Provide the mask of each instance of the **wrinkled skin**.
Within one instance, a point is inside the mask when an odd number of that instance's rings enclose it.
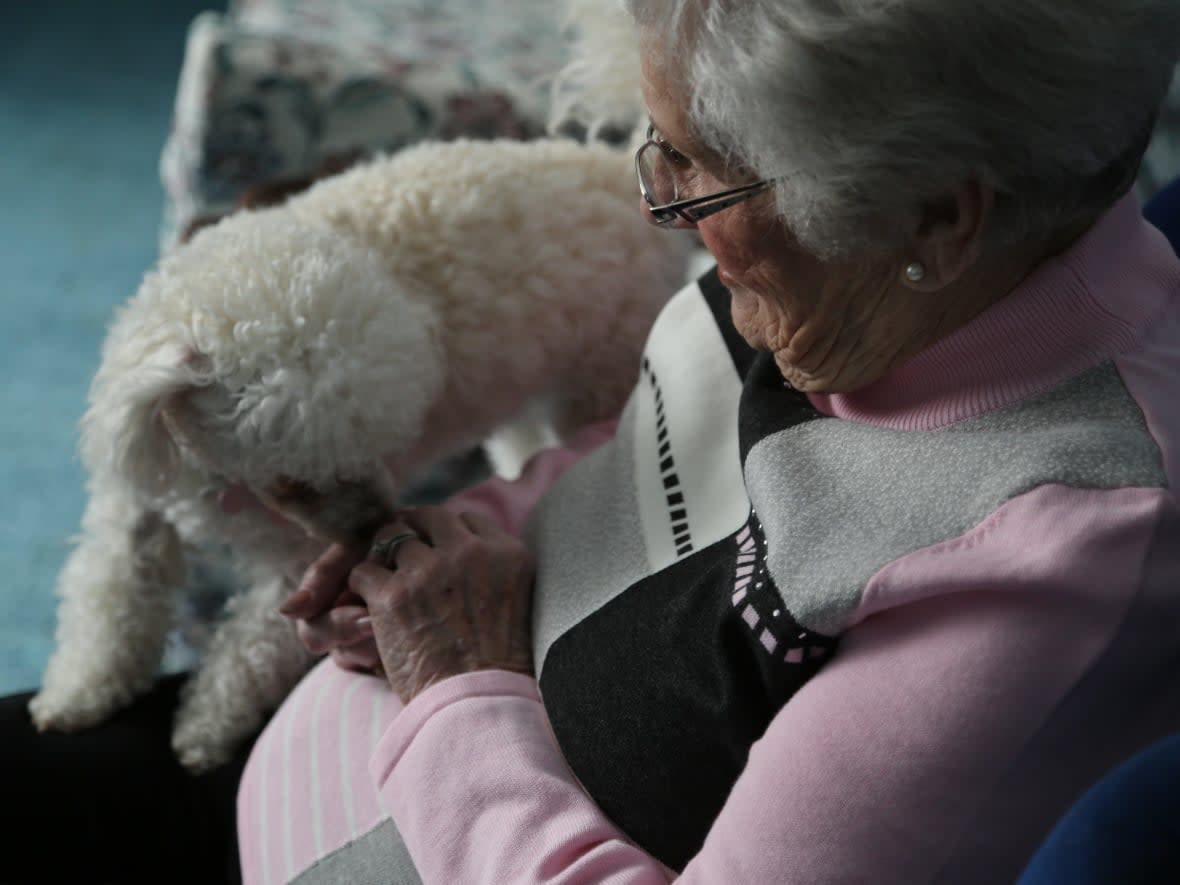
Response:
[[[283,613],[296,619],[300,636],[313,653],[331,652],[337,663],[350,669],[382,671],[393,689],[406,704],[428,687],[451,676],[488,669],[533,673],[530,622],[534,561],[524,544],[485,517],[473,514],[458,515],[437,506],[405,511],[396,520],[378,530],[375,541],[410,532],[418,537],[398,545],[388,566],[375,561],[368,547],[334,545],[309,569],[298,591],[283,605]]]
[[[995,194],[971,179],[949,189],[944,199],[888,220],[910,243],[898,253],[821,259],[804,248],[785,224],[775,216],[772,189],[693,224],[716,262],[720,279],[732,293],[731,314],[736,329],[752,347],[772,353],[782,375],[794,388],[811,393],[844,393],[866,387],[1005,296],[1047,254],[1065,243],[1028,243],[980,261]],[[684,198],[702,196],[752,182],[757,176],[729,166],[697,138],[685,113],[684,79],[658,62],[659,40],[646,40],[642,88],[657,137],[673,153],[679,194]],[[925,268],[925,277],[917,282],[905,278],[905,267],[916,260]]]

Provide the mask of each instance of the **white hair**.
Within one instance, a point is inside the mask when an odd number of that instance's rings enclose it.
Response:
[[[777,181],[777,211],[805,246],[820,255],[892,250],[903,246],[900,219],[916,217],[924,205],[950,194],[964,180],[975,178],[998,194],[989,237],[996,245],[1047,236],[1094,217],[1130,188],[1180,50],[1180,3],[1172,0],[626,0],[650,51],[660,52],[667,74],[684,78],[688,116],[697,137],[736,166]]]

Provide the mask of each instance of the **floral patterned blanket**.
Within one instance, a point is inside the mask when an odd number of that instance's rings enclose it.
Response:
[[[170,135],[160,165],[168,200],[160,245],[168,250],[185,230],[232,210],[241,194],[259,184],[306,176],[381,151],[393,151],[424,138],[483,137],[533,137],[545,129],[550,83],[566,58],[567,45],[562,32],[562,3],[557,0],[231,0],[227,14],[203,13],[191,26]],[[1176,79],[1139,177],[1139,191],[1145,200],[1180,174],[1180,77]]]
[[[206,12],[191,23],[170,134],[160,166],[168,200],[161,245],[167,250],[194,223],[229,212],[242,192],[260,183],[296,177],[380,151],[391,151],[425,138],[535,136],[544,130],[549,84],[565,59],[560,3],[544,0],[235,0],[226,14]]]

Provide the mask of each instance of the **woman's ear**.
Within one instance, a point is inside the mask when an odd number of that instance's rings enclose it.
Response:
[[[995,196],[993,190],[974,178],[965,181],[953,192],[940,199],[927,202],[921,208],[910,261],[903,275],[905,285],[920,291],[937,291],[955,282],[972,267],[982,254],[984,238],[991,218]],[[914,263],[920,266],[921,272],[909,272]]]

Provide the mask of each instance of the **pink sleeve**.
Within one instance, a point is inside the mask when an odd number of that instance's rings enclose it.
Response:
[[[444,506],[452,511],[480,513],[493,519],[504,529],[513,534],[519,534],[532,511],[548,489],[574,464],[613,437],[617,427],[617,418],[584,427],[565,447],[543,450],[532,457],[525,466],[519,478],[510,481],[494,477],[457,493],[445,502]]]
[[[672,878],[663,867],[630,844],[587,797],[570,772],[551,733],[533,678],[503,671],[485,671],[444,680],[413,700],[387,731],[369,763],[384,805],[397,825],[423,882],[662,882]]]
[[[838,655],[783,708],[757,743],[701,851],[681,874],[685,882],[890,883],[1010,881],[1033,846],[1063,807],[1101,767],[1109,736],[1129,727],[1126,722],[1096,723],[1083,743],[1060,719],[1067,698],[1089,710],[1159,706],[1158,686],[1139,688],[1132,675],[1091,685],[1085,678],[1117,644],[1131,609],[1152,592],[1145,564],[1164,494],[1157,490],[1094,491],[1052,487],[1014,499],[967,536],[899,559],[874,576],[867,591],[871,612],[844,635]],[[531,678],[492,670],[446,680],[415,699],[385,734],[369,768],[425,882],[656,882],[671,879],[670,872],[625,839],[584,793],[562,759]],[[954,873],[958,855],[981,832],[990,840],[970,875]],[[1134,636],[1136,658],[1148,668],[1175,650],[1145,646],[1142,634]],[[1050,755],[1059,746],[1072,755],[1065,784]]]

